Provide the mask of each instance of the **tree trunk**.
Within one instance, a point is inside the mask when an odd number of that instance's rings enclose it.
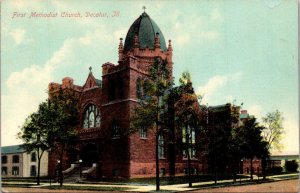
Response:
[[[158,147],[158,138],[159,136],[157,131],[156,136],[156,191],[159,191],[160,190],[160,186],[159,173],[159,162]],[[158,132],[158,125],[156,125],[157,129]]]
[[[238,162],[234,159],[232,167],[233,179],[233,183],[237,182],[236,181],[236,175],[237,171],[236,173],[237,169],[236,171],[237,165]]]
[[[41,159],[44,151],[41,152],[41,155],[39,155],[39,149],[37,152],[38,164],[37,179],[37,185],[40,185],[40,169]]]
[[[63,157],[63,145],[62,148],[60,156],[60,163],[59,167],[60,181],[60,187],[64,186],[63,185],[63,170],[62,172],[63,168],[62,166],[63,162],[63,159],[62,161]]]
[[[214,183],[217,184],[217,167],[216,163],[217,165],[216,158],[216,149],[215,145],[216,147],[215,142],[215,128],[214,128],[213,132],[213,136],[214,140],[213,138],[214,152],[214,176],[215,180],[214,178]]]
[[[252,182],[253,179],[253,160],[251,157],[250,162],[250,178]]]
[[[191,162],[190,158],[189,145],[190,134],[188,133],[187,124],[185,127],[186,132],[185,130],[186,136],[186,150],[188,161],[188,179],[189,187],[192,187],[191,174]]]
[[[37,185],[40,185],[40,163],[41,161],[40,160],[42,159],[38,158],[38,167],[37,180]]]
[[[264,156],[262,159],[262,170],[263,180],[266,180],[266,159]]]

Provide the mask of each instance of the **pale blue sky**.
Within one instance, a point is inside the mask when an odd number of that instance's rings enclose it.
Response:
[[[92,65],[94,74],[97,78],[101,78],[101,65],[107,61],[117,63],[118,56],[117,51],[120,36],[125,38],[127,31],[132,23],[143,12],[142,7],[147,6],[146,11],[159,26],[166,40],[171,39],[173,46],[174,75],[177,83],[181,72],[188,70],[191,74],[196,92],[204,94],[203,104],[217,105],[235,101],[237,105],[244,102],[243,108],[259,118],[269,112],[278,109],[283,113],[285,119],[284,124],[286,132],[283,142],[285,147],[284,152],[297,152],[299,148],[298,113],[298,54],[297,1],[269,0],[254,1],[250,0],[245,1],[233,0],[223,1],[219,0],[201,1],[97,1],[93,0],[87,1],[10,1],[4,0],[2,4],[1,31],[2,38],[1,85],[1,95],[2,105],[1,109],[2,145],[7,145],[21,143],[14,138],[26,116],[35,111],[39,103],[47,98],[46,90],[49,82],[61,82],[62,77],[69,76],[74,78],[75,84],[83,85],[88,74],[88,67]],[[121,16],[114,18],[85,18],[85,12],[101,12],[110,14],[114,11],[119,11]],[[45,13],[59,13],[57,18],[28,18],[34,11]],[[80,13],[83,18],[64,18],[60,17],[61,12]],[[14,12],[27,14],[24,18],[12,18]]]

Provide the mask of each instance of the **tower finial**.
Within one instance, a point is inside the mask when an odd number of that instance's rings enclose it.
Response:
[[[92,67],[91,66],[89,68],[91,74],[92,70]]]
[[[146,7],[144,6],[141,8],[144,9],[144,14],[145,12]]]

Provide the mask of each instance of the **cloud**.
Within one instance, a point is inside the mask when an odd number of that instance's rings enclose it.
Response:
[[[179,48],[190,43],[194,43],[201,44],[204,42],[209,42],[218,40],[220,36],[217,26],[223,23],[223,17],[220,12],[218,8],[214,8],[209,15],[191,14],[187,16],[178,10],[167,16],[167,22],[172,23],[171,27],[172,35],[174,40],[174,44]]]
[[[222,75],[224,76],[217,75],[209,79],[207,83],[203,86],[198,87],[198,88],[196,91],[197,94],[203,95],[203,100],[202,98],[203,103],[207,103],[212,95],[219,89],[227,84],[228,82],[239,79],[241,75],[241,72],[237,72],[237,73],[230,75]],[[231,97],[233,98],[232,95]]]
[[[9,33],[12,37],[17,45],[22,44],[20,43],[24,42],[25,35],[26,31],[23,29],[18,28],[18,29],[11,30]]]
[[[262,116],[262,108],[261,106],[256,104],[257,105],[253,105],[247,108],[247,112],[251,115],[254,115],[258,120],[259,122]]]
[[[11,0],[13,1],[8,1],[10,6],[13,10],[29,10],[27,9],[41,10],[45,5],[46,4],[42,1],[38,0],[34,0],[30,1],[30,3],[26,1],[22,0]]]
[[[209,79],[209,80],[206,85],[202,86],[198,88],[198,92],[199,94],[203,94],[205,98],[207,98],[213,94],[216,90],[222,86],[228,81],[228,77],[226,76],[218,76],[218,75]]]
[[[6,82],[6,86],[8,90],[8,94],[2,94],[2,110],[1,108],[2,116],[2,121],[1,125],[2,131],[2,140],[2,144],[20,143],[21,141],[15,139],[20,126],[24,123],[26,117],[33,112],[36,111],[39,103],[46,99],[47,95],[46,91],[47,87],[47,83],[50,81],[51,77],[50,73],[52,69],[40,67],[36,65],[31,65],[33,66],[27,68],[22,71],[12,73],[9,78]]]
[[[117,50],[119,38],[126,33],[126,29],[121,29],[111,34],[104,24],[91,31],[87,31],[81,36],[75,38],[71,37],[64,40],[61,47],[56,51],[52,55],[46,62],[40,65],[34,64],[23,69],[10,74],[8,78],[4,83],[4,88],[6,92],[1,95],[2,101],[2,120],[1,124],[2,130],[2,144],[9,145],[20,143],[20,141],[15,140],[17,132],[19,132],[19,128],[24,122],[26,117],[38,109],[38,104],[47,98],[47,88],[49,83],[53,81],[61,80],[64,76],[77,76],[73,74],[81,73],[84,68],[88,71],[89,66],[97,65],[97,69],[99,68],[99,62],[101,55],[108,60],[109,54],[113,55],[117,55]],[[103,45],[109,45],[116,48],[115,52],[114,52]],[[99,76],[101,72],[97,70],[94,74]],[[75,77],[75,81],[79,81]]]
[[[284,117],[283,126],[285,130],[285,132],[283,135],[282,144],[284,144],[283,148],[283,152],[285,150],[289,150],[290,152],[288,153],[298,153],[299,155],[299,127],[298,122],[299,124],[298,117],[292,116],[290,114],[286,113],[283,113]]]
[[[198,34],[198,38],[200,38],[207,41],[212,41],[218,39],[220,34],[216,31],[204,31]]]

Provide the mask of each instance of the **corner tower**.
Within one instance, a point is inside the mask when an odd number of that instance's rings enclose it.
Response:
[[[102,65],[102,79],[103,83],[102,92],[102,107],[103,123],[108,130],[112,129],[114,121],[118,123],[120,129],[128,129],[130,125],[131,116],[135,107],[139,104],[138,95],[138,84],[139,80],[147,77],[149,68],[153,64],[156,57],[159,57],[167,62],[167,66],[172,78],[173,63],[172,60],[172,47],[170,39],[167,45],[162,32],[158,26],[150,17],[146,12],[143,12],[133,23],[130,27],[125,38],[125,43],[121,37],[118,47],[118,64],[106,63]],[[155,176],[155,136],[149,131],[146,136],[141,136],[139,131],[132,135],[125,141],[121,139],[112,139],[117,142],[115,144],[119,141],[123,150],[127,149],[128,154],[121,156],[122,160],[111,157],[113,164],[111,168],[119,171],[120,175],[130,177]],[[162,161],[161,165],[167,168]],[[167,165],[167,157],[165,161]],[[116,146],[115,151],[118,151]]]

